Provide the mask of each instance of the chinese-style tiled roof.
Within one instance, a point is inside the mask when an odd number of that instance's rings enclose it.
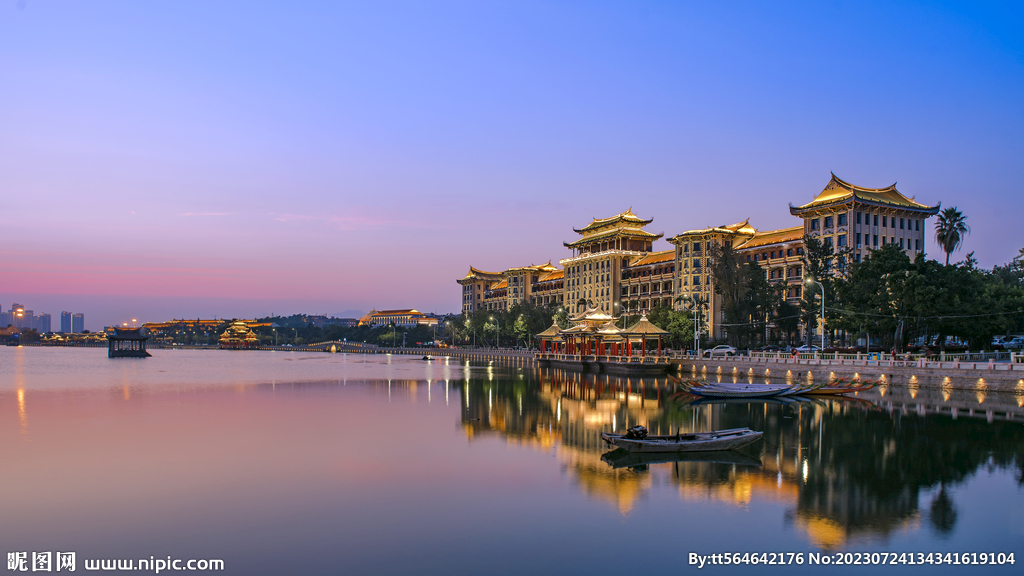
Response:
[[[490,290],[497,290],[505,288],[508,286],[507,279],[502,279],[499,283],[491,287]]]
[[[643,256],[629,265],[630,268],[647,265],[672,261],[674,258],[674,250],[668,250],[666,251],[653,252]]]
[[[626,211],[612,217],[600,219],[593,219],[592,223],[580,229],[572,229],[578,233],[583,234],[589,231],[597,230],[597,229],[621,223],[630,223],[636,225],[642,226],[652,223],[652,219],[645,220],[640,218],[633,214],[631,208]]]
[[[617,327],[613,321],[609,321],[608,323],[603,326],[598,330],[598,334],[600,334],[603,336],[617,336],[623,331]]]
[[[721,234],[733,236],[736,235],[753,235],[757,232],[755,228],[750,225],[749,218],[743,222],[727,225],[713,226],[702,229],[690,230],[682,233],[668,240],[672,242],[684,236],[712,234]],[[684,240],[689,241],[689,239]]]
[[[536,335],[538,337],[552,337],[556,336],[561,332],[561,328],[558,326],[557,322],[553,322],[551,326],[542,332]]]
[[[668,332],[658,327],[649,321],[645,315],[643,315],[640,320],[628,328],[622,331],[622,334],[629,335],[663,335],[668,334]]]
[[[502,277],[502,273],[496,272],[490,272],[477,269],[471,266],[466,276],[456,281],[460,283],[472,280],[495,281]]]
[[[372,313],[372,315],[379,316],[402,315],[422,315],[422,313],[414,309],[400,309],[398,310],[385,310]]]
[[[794,227],[764,232],[757,232],[754,236],[747,240],[742,244],[736,247],[736,250],[743,250],[761,247],[768,245],[802,240],[804,233],[803,225]]]
[[[625,229],[615,229],[583,237],[578,240],[571,242],[563,242],[563,245],[570,248],[580,245],[587,244],[604,239],[618,236],[629,237],[637,237],[645,240],[649,239],[653,241],[663,237],[663,233],[656,234],[637,228],[627,228]]]
[[[511,268],[504,273],[522,271],[553,271],[558,268],[552,264],[550,260],[545,264],[539,265],[533,265],[514,268]]]
[[[889,206],[932,213],[938,213],[939,206],[932,207],[915,202],[912,198],[908,198],[898,191],[895,183],[885,188],[867,188],[854,185],[840,179],[832,172],[831,179],[824,189],[815,198],[812,202],[798,207],[790,206],[791,213],[795,215],[805,211],[834,204],[840,204],[853,200],[880,206]]]
[[[557,280],[564,278],[564,269],[557,269],[539,278],[537,282],[543,282]]]

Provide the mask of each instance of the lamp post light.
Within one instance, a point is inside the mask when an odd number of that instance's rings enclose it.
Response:
[[[500,321],[496,320],[493,316],[489,319],[495,322],[496,330],[496,348],[500,348]]]
[[[821,348],[824,349],[825,347],[826,329],[824,312],[825,308],[825,293],[823,284],[819,281],[815,280],[813,276],[809,275],[805,277],[805,284],[809,285],[813,284],[817,284],[821,291],[821,327],[822,331],[821,344]]]

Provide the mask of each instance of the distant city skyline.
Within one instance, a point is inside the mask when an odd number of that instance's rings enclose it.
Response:
[[[32,310],[82,310],[89,330],[130,321],[327,313],[411,307],[437,314],[461,310],[456,279],[475,261],[502,269],[564,259],[573,226],[630,208],[657,232],[675,233],[751,219],[763,230],[789,226],[786,203],[801,204],[818,192],[830,173],[868,188],[890,185],[926,204],[959,207],[972,229],[953,261],[973,252],[983,268],[1010,261],[1024,244],[1019,203],[1024,151],[1024,39],[1019,29],[1024,5],[988,3],[635,4],[536,0],[511,4],[450,2],[318,3],[221,2],[201,5],[164,2],[10,3],[0,7],[0,70],[11,89],[0,92],[0,207],[5,213],[0,302],[32,302]],[[930,229],[926,235],[929,258],[941,258]]]

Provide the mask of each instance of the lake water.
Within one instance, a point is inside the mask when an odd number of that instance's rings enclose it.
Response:
[[[529,364],[464,365],[454,360],[314,353],[155,350],[149,359],[107,359],[103,349],[0,348],[0,548],[9,553],[48,551],[75,551],[79,573],[88,559],[223,559],[226,574],[596,574],[677,573],[691,569],[690,553],[803,553],[802,566],[705,566],[713,573],[820,572],[807,555],[838,552],[1011,553],[1024,564],[1024,397],[966,394],[966,399],[936,397],[933,403],[958,402],[959,409],[944,413],[892,405],[893,394],[801,402],[695,404],[667,378],[624,379],[536,369]],[[765,432],[765,439],[735,455],[709,461],[652,463],[604,461],[599,432],[638,424],[662,433],[747,426]],[[851,571],[1020,574],[1021,566],[897,566],[843,567]]]

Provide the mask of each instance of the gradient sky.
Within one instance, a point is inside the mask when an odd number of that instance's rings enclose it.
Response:
[[[0,301],[6,311],[14,300],[38,312],[82,311],[90,330],[129,319],[347,312],[409,307],[442,313],[460,311],[460,279],[470,266],[493,270],[565,258],[573,227],[631,208],[665,234],[750,219],[759,230],[795,225],[786,205],[806,203],[828,183],[830,171],[855,184],[876,188],[892,184],[921,202],[959,207],[973,229],[957,259],[973,250],[983,267],[1008,262],[1024,244],[1020,184],[1024,179],[1024,5],[1017,3],[846,2],[764,3],[540,1],[490,2],[52,2],[0,0],[0,208],[5,234],[0,249]],[[930,233],[928,251],[939,256]]]

